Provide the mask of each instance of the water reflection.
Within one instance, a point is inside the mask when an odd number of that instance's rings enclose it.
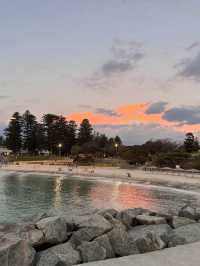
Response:
[[[7,174],[0,171],[0,221],[13,221],[34,213],[47,211],[48,209],[55,208],[61,210],[67,214],[74,213],[84,213],[92,210],[96,208],[112,208],[121,209],[135,207],[139,207],[148,208],[156,211],[169,210],[175,211],[178,208],[187,202],[191,202],[195,204],[199,204],[199,196],[191,193],[183,193],[179,191],[147,186],[129,184],[116,180],[110,181],[80,178],[76,177],[65,179],[58,177],[53,177],[29,174]]]

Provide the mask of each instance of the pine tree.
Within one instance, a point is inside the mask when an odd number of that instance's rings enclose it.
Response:
[[[80,145],[84,145],[83,144],[88,142],[92,140],[93,136],[93,130],[92,126],[89,121],[88,119],[84,119],[80,125],[80,126],[78,134],[78,142]]]
[[[12,117],[7,128],[5,130],[6,142],[6,146],[14,152],[12,153],[17,153],[21,151],[22,147],[22,118],[18,112],[15,112]]]
[[[30,153],[35,153],[37,149],[36,137],[37,131],[37,124],[36,117],[27,110],[23,115],[23,146],[24,150],[26,150]]]

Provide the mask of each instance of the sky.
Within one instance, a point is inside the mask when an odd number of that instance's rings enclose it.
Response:
[[[153,138],[170,138],[178,141],[183,139],[186,132],[191,131],[198,135],[200,130],[200,39],[199,35],[200,15],[200,2],[196,0],[76,0],[36,0],[32,1],[22,0],[0,1],[0,129],[4,128],[15,110],[23,113],[27,108],[40,119],[43,113],[55,113],[80,122],[84,118],[88,118],[98,131],[105,133],[109,135],[120,135],[126,144],[138,144]]]

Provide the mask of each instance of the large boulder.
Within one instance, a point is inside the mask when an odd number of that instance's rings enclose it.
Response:
[[[167,224],[160,224],[156,225],[143,225],[137,226],[133,228],[128,232],[129,236],[133,239],[140,239],[142,236],[143,238],[150,232],[156,235],[157,237],[162,239],[165,244],[167,245],[169,241],[169,236],[172,232],[173,231],[171,227]]]
[[[136,208],[132,209],[128,209],[124,210],[119,213],[118,213],[117,217],[129,230],[133,225],[134,227],[137,223],[136,217],[139,215],[140,215],[144,213],[148,213],[148,210],[147,210],[140,208]]]
[[[106,257],[107,259],[112,258],[116,257],[115,256],[115,254],[111,245],[109,238],[107,234],[105,234],[101,236],[95,239],[96,240],[92,242],[96,242],[100,245],[99,246],[104,248],[106,252]]]
[[[64,218],[60,217],[47,217],[49,218],[45,218],[36,223],[36,227],[42,231],[44,235],[45,239],[45,242],[51,244],[56,244],[64,242],[67,238],[68,237],[67,232],[67,226]]]
[[[119,213],[117,210],[113,209],[105,209],[98,211],[98,214],[103,216],[106,217],[104,216],[108,214],[115,218]]]
[[[42,231],[38,229],[32,229],[28,230],[23,230],[18,233],[19,237],[25,240],[30,243],[33,247],[37,247],[40,246],[45,243],[45,239],[44,235]]]
[[[197,219],[197,216],[196,209],[191,206],[187,205],[182,208],[180,210],[178,214],[178,216],[183,217],[184,217],[195,220]]]
[[[61,244],[48,249],[44,251],[38,253],[36,257],[36,266],[66,266],[75,265],[81,262],[81,258],[79,252],[73,249],[72,245],[69,243],[64,243],[66,244]]]
[[[138,215],[136,218],[136,219],[138,223],[138,224],[143,225],[159,224],[164,224],[166,223],[166,219],[164,217],[152,216],[145,214],[141,214],[143,215]]]
[[[103,217],[100,215],[97,214],[90,216],[88,219],[84,220],[79,223],[79,228],[94,228],[97,232],[98,230],[99,235],[102,234],[103,234],[111,230],[113,226]]]
[[[0,238],[0,265],[3,266],[32,266],[34,262],[35,255],[35,251],[27,241],[26,243],[26,241],[16,237],[16,236],[10,234],[8,235],[4,235],[4,236]]]
[[[3,235],[11,234],[15,235],[21,239],[23,239],[30,243],[33,247],[36,247],[42,245],[44,242],[44,235],[42,231],[38,229],[35,228],[34,224],[25,223],[21,223],[19,224],[0,224],[0,234]]]
[[[173,216],[172,219],[172,227],[176,229],[176,228],[190,224],[196,223],[195,222],[195,221],[191,219],[183,217],[175,216]]]
[[[115,228],[110,232],[108,234],[109,239],[114,252],[116,256],[126,256],[136,254],[140,253],[139,252],[136,243],[131,241],[132,240],[124,228],[119,226]]]
[[[97,242],[93,241],[94,242],[83,242],[77,249],[80,251],[82,260],[84,263],[93,261],[97,261],[106,259],[106,249]]]
[[[140,235],[131,233],[129,235],[129,241],[133,242],[131,243],[136,243],[136,245],[140,253],[144,253],[162,249],[166,247],[166,243],[162,240],[160,236],[154,232],[148,231]]]
[[[104,217],[108,222],[109,220],[110,225],[111,223],[113,227],[115,227],[119,226],[124,227],[125,231],[126,229],[126,225],[125,227],[124,223],[120,222],[122,221],[114,217],[109,213],[105,213],[104,216]]]
[[[191,224],[184,226],[178,227],[178,228],[173,230],[173,231],[170,235],[169,246],[172,247],[179,245],[188,244],[186,243],[191,243],[195,242],[200,241],[200,223],[193,223],[195,224]]]
[[[102,216],[97,214],[90,216],[86,219],[83,220],[79,222],[78,227],[80,229],[72,233],[72,236],[70,240],[71,243],[76,246],[81,245],[82,242],[86,241],[90,241],[96,238],[97,237],[102,235],[112,230],[113,226],[111,223]]]

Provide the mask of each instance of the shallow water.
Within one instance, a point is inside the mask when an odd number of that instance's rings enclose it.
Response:
[[[44,212],[50,209],[54,208],[66,213],[86,213],[97,208],[112,208],[121,209],[139,207],[147,208],[155,211],[168,212],[174,212],[186,203],[191,203],[195,205],[200,205],[200,194],[191,192],[168,188],[146,185],[123,182],[123,181],[101,178],[71,177],[66,178],[46,175],[21,173],[12,173],[0,171],[0,222],[13,222],[18,221],[24,217],[30,215],[40,212]]]

